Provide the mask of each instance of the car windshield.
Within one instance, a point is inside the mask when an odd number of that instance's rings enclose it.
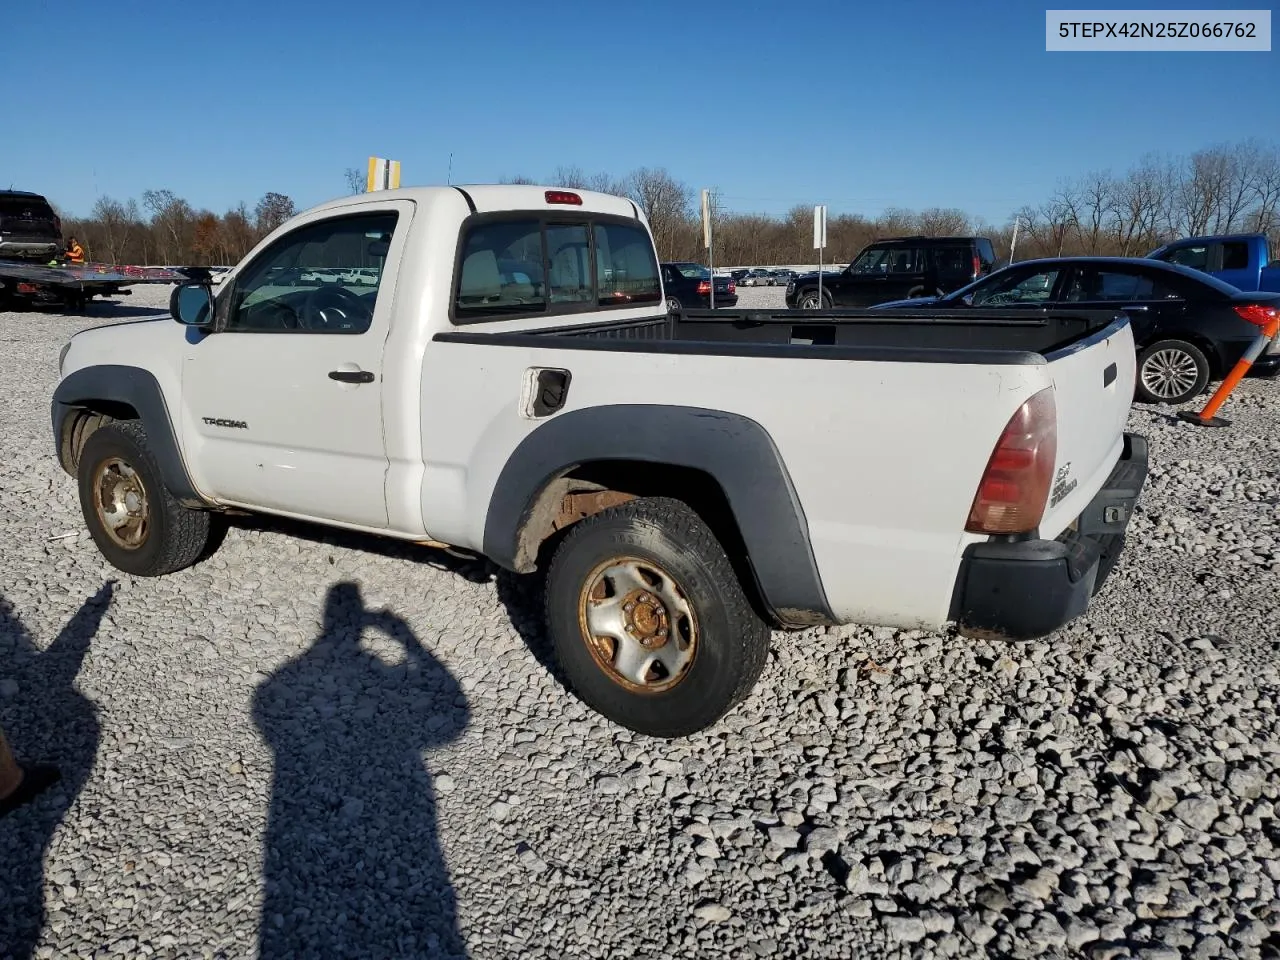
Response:
[[[1009,268],[992,274],[940,298],[939,303],[966,302],[973,306],[1015,303],[1038,303],[1047,301],[1052,293],[1060,268],[1056,266],[1047,266],[1041,269]]]

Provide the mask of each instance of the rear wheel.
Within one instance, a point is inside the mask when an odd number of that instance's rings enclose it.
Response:
[[[829,295],[824,292],[820,299],[817,289],[805,290],[798,298],[798,303],[799,309],[806,310],[812,310],[829,309],[831,306],[831,301]]]
[[[138,421],[115,421],[98,428],[85,440],[78,466],[80,502],[87,526],[102,555],[117,569],[139,576],[157,576],[180,570],[196,562],[211,541],[211,514],[183,507],[164,486],[158,465],[148,446],[145,431]]]
[[[688,735],[712,725],[749,693],[764,667],[771,631],[753,610],[721,544],[697,514],[684,503],[670,498],[641,498],[608,509],[574,525],[558,548],[546,580],[546,606],[549,630],[559,662],[571,688],[587,704],[612,721],[643,734],[668,738]]]
[[[1139,354],[1138,363],[1137,392],[1141,400],[1152,403],[1178,404],[1189,401],[1203,392],[1210,378],[1210,366],[1204,353],[1194,344],[1180,340],[1162,340],[1148,346]]]
[[[666,308],[668,313],[671,314],[678,313],[681,308],[681,303],[676,297],[668,297],[666,301]]]

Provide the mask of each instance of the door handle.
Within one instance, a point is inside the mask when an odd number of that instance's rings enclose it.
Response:
[[[372,371],[354,370],[333,370],[328,373],[328,377],[333,380],[346,383],[370,383],[374,381],[375,377]]]

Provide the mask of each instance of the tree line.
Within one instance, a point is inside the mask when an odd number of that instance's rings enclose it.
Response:
[[[1008,258],[1016,231],[1016,259],[1081,254],[1139,256],[1175,237],[1210,233],[1263,232],[1280,243],[1280,146],[1253,139],[1217,145],[1180,157],[1150,154],[1120,175],[1105,169],[1060,182],[1044,202],[1014,211],[1000,227],[955,208],[889,209],[873,217],[848,212],[829,216],[827,261],[846,262],[871,241],[892,236],[983,235],[992,239],[1001,258]],[[68,220],[64,232],[78,237],[91,259],[135,263],[230,264],[241,258],[259,239],[294,213],[293,200],[279,193],[267,193],[251,211],[243,204],[221,215],[195,208],[168,190],[148,190],[138,202],[99,198],[89,217]],[[705,262],[698,191],[662,168],[641,168],[623,176],[587,173],[577,166],[561,166],[540,180],[510,175],[500,181],[595,190],[631,198],[647,213],[661,259]],[[798,204],[781,216],[728,210],[713,194],[711,208],[716,264],[731,265],[806,264],[817,259],[812,246],[812,204]],[[349,194],[364,190],[364,172],[350,167],[343,176]]]
[[[88,260],[119,264],[230,265],[242,258],[260,239],[296,213],[294,202],[286,195],[270,191],[250,210],[244,202],[220,215],[208,210],[198,210],[168,189],[145,190],[140,203],[132,198],[123,202],[104,195],[96,201],[88,217],[62,217],[64,237],[74,236],[83,245]]]

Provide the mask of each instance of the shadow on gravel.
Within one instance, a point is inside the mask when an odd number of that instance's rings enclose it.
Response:
[[[496,567],[483,557],[467,557],[457,556],[438,549],[391,538],[367,534],[261,514],[248,516],[228,516],[227,520],[230,526],[246,531],[270,531],[317,544],[334,546],[427,565],[463,577],[472,583],[487,583],[493,580]]]
[[[138,317],[169,317],[168,307],[153,307],[109,301],[92,300],[88,303],[85,310],[79,312],[86,316],[107,319],[124,319]]]
[[[554,649],[546,630],[544,594],[545,584],[545,567],[540,567],[539,572],[528,575],[518,575],[499,569],[496,578],[497,597],[529,651],[548,674],[567,690],[567,683],[555,656]]]
[[[22,960],[31,956],[44,924],[43,863],[50,840],[89,777],[100,740],[95,704],[75,689],[75,680],[86,653],[113,596],[115,584],[109,581],[80,608],[45,652],[40,652],[9,602],[0,596],[0,709],[0,722],[19,760],[54,763],[60,770],[61,780],[28,806],[11,812],[0,823],[0,956]]]
[[[357,584],[344,582],[332,585],[325,599],[322,634],[310,647],[259,684],[254,701],[254,721],[274,753],[274,772],[264,851],[264,898],[259,933],[260,958],[267,960],[300,957],[461,957],[467,955],[456,922],[454,894],[437,838],[435,794],[422,752],[458,738],[470,719],[461,685],[423,646],[404,620],[390,612],[366,610]]]

